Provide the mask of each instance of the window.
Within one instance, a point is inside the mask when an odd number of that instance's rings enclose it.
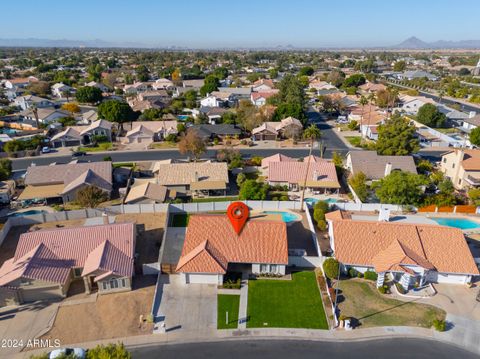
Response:
[[[447,158],[443,158],[443,162],[446,163],[447,162]]]
[[[266,264],[260,264],[260,273],[264,273],[268,271],[268,265]]]
[[[453,163],[452,166],[452,168],[455,168],[455,163]]]
[[[458,184],[461,185],[462,183],[462,179],[459,179]]]
[[[126,281],[123,277],[121,280],[122,284],[122,287],[126,287],[127,285],[126,286]]]
[[[118,288],[119,287],[118,282],[116,279],[111,279],[109,283],[110,285],[110,289]]]
[[[102,282],[103,286],[103,290],[107,290],[108,288],[107,282],[103,281],[105,282]]]
[[[272,264],[271,266],[270,264],[270,273],[276,273],[277,271],[277,266],[276,264]]]
[[[81,277],[81,276],[83,269],[84,268],[80,268],[81,267],[77,268],[74,268],[74,277]]]

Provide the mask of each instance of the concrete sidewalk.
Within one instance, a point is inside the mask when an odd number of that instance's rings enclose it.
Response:
[[[247,315],[248,293],[248,273],[244,272],[242,274],[240,294],[240,298],[238,318],[238,329],[246,329],[247,319],[248,321]]]
[[[349,331],[297,329],[271,328],[263,328],[243,330],[214,330],[210,329],[201,331],[168,332],[164,334],[146,335],[97,341],[93,342],[75,344],[76,347],[91,348],[97,345],[115,342],[123,342],[129,348],[163,344],[193,343],[200,342],[210,342],[245,339],[253,340],[272,339],[289,339],[336,342],[376,340],[399,338],[412,338],[444,342],[480,354],[478,339],[475,335],[465,335],[464,340],[458,341],[457,335],[452,335],[452,331],[441,333],[430,329],[410,327],[379,327],[377,328],[368,328]],[[27,358],[33,354],[41,354],[46,350],[39,350],[20,353],[17,358]]]

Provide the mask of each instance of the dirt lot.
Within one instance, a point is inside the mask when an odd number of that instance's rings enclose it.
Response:
[[[158,214],[124,214],[116,216],[116,223],[127,222],[133,222],[137,223],[136,253],[138,253],[138,257],[136,261],[136,273],[141,275],[141,267],[143,263],[151,263],[157,261],[166,218],[164,213],[160,213]]]
[[[103,295],[99,295],[96,302],[60,307],[53,326],[49,332],[40,339],[60,339],[62,345],[97,340],[145,334],[151,333],[154,325],[145,322],[140,324],[139,319],[141,314],[145,317],[150,312],[155,288],[155,276],[139,277],[134,278],[134,285],[142,287],[129,292]]]

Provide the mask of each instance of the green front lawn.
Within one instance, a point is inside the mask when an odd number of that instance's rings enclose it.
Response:
[[[103,143],[99,143],[97,146],[93,147],[80,147],[79,146],[78,151],[89,152],[94,152],[109,151],[113,149],[113,144],[110,142],[101,142]]]
[[[189,214],[184,213],[180,213],[178,214],[173,214],[171,218],[170,217],[170,222],[169,226],[172,227],[187,227],[189,219]]]
[[[238,295],[225,295],[219,294],[217,298],[218,302],[217,307],[217,329],[233,329],[237,328],[238,323],[240,296]],[[226,316],[228,311],[228,323]]]
[[[248,309],[247,307],[248,318],[247,327],[251,328],[262,327],[293,328],[324,329],[328,329],[327,321],[314,272],[299,272],[292,274],[293,277],[291,281],[287,280],[263,279],[249,281],[248,296]]]
[[[337,284],[340,290],[338,299],[340,314],[347,317],[352,317],[358,320],[362,327],[389,326],[413,326],[431,328],[434,319],[445,319],[446,313],[442,310],[433,306],[419,303],[415,303],[416,298],[409,301],[401,301],[393,299],[379,293],[374,283],[359,279],[342,280]]]
[[[345,140],[346,138],[350,144],[356,147],[362,147],[360,146],[361,142],[361,137],[359,136],[345,136]]]

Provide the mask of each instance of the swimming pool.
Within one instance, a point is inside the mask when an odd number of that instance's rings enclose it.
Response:
[[[294,222],[300,220],[299,216],[293,213],[284,211],[265,211],[262,213],[269,214],[280,214],[282,218],[282,222],[283,221],[286,223]]]
[[[16,217],[23,216],[34,215],[38,214],[47,213],[46,211],[40,210],[28,210],[28,211],[12,213],[7,216],[10,217]]]
[[[446,226],[457,228],[464,230],[479,228],[480,228],[480,223],[475,221],[464,218],[436,218],[433,217],[429,218],[441,225]]]
[[[304,200],[307,204],[312,205],[313,205],[319,201],[320,201],[320,199],[312,198],[305,198]],[[337,202],[338,200],[334,198],[329,198],[324,200],[322,201],[324,201],[328,203],[328,204],[332,204]]]
[[[187,115],[177,115],[177,118],[181,121],[185,121],[190,117]]]

